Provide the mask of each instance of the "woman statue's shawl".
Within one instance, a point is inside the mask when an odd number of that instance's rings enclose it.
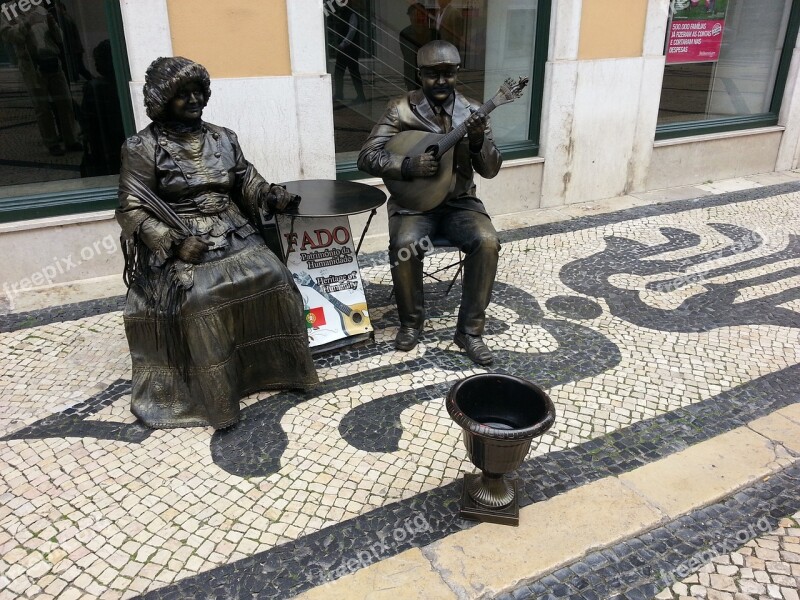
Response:
[[[124,281],[127,287],[138,286],[142,291],[153,316],[160,315],[166,318],[167,332],[167,351],[171,363],[181,368],[185,379],[191,358],[188,354],[180,319],[180,307],[187,291],[193,284],[193,265],[178,258],[173,251],[183,240],[194,234],[184,219],[174,211],[170,205],[158,196],[146,180],[155,182],[155,157],[145,172],[129,168],[122,170],[119,183],[119,207],[115,213],[122,229],[121,244],[124,260]],[[235,187],[231,197],[247,218],[261,231],[262,227],[259,211],[260,198],[271,187],[242,156],[237,144],[232,144],[236,154],[237,175],[241,176],[241,184]],[[162,246],[162,250],[154,252],[141,238],[140,229],[143,223],[151,217],[164,226],[164,236],[169,238]],[[127,143],[144,144],[143,136],[135,136]],[[222,127],[213,127],[221,133],[230,134]],[[153,319],[157,328],[159,320]],[[155,143],[152,147],[154,157]]]

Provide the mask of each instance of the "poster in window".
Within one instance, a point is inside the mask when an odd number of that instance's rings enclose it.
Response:
[[[727,0],[673,0],[673,13],[669,23],[666,50],[666,64],[709,62],[718,62],[725,25],[725,18],[727,10]]]
[[[347,217],[307,218],[295,217],[293,228],[288,217],[279,217],[283,249],[285,254],[291,237],[294,249],[288,255],[287,265],[303,297],[306,325],[311,348],[322,346],[350,337],[372,332],[363,286]]]

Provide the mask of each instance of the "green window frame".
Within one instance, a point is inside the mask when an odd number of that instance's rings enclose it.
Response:
[[[54,193],[46,193],[0,198],[0,223],[7,223],[11,222],[108,210],[117,208],[117,186],[112,187],[99,187]],[[132,104],[128,87],[131,77],[127,54],[121,10],[118,0],[104,0],[107,18],[107,23],[117,81],[118,94],[121,102],[121,111],[126,135],[134,135],[135,125]]]
[[[656,126],[655,141],[675,138],[718,133],[772,126],[777,125],[788,74],[800,26],[800,3],[794,0],[791,7],[783,46],[776,75],[775,83],[768,112],[754,115],[728,117],[691,122],[682,122],[672,123]]]
[[[538,0],[536,22],[532,77],[529,88],[531,99],[530,118],[527,140],[503,144],[498,144],[505,160],[511,159],[533,157],[538,156],[540,147],[541,119],[543,100],[545,72],[549,47],[549,34],[551,14],[552,0]],[[371,178],[371,176],[359,170],[354,159],[342,160],[337,159],[336,164],[337,180],[354,180]]]

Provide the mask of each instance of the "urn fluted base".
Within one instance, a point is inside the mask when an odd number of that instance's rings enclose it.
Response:
[[[499,507],[489,507],[477,502],[470,496],[469,489],[481,486],[480,479],[484,476],[479,473],[465,473],[464,478],[464,483],[459,512],[459,516],[464,519],[513,526],[519,526],[519,506],[517,494],[517,478],[503,478],[508,485],[511,491],[510,495],[512,499],[507,505]]]
[[[480,476],[465,482],[468,494],[477,504],[489,508],[501,508],[507,506],[513,502],[515,498],[515,494],[514,489],[510,482],[502,475],[493,475],[483,472]]]

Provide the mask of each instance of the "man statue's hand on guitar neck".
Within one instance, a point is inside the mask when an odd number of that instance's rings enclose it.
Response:
[[[486,115],[481,112],[476,111],[469,117],[465,123],[466,124],[470,150],[473,153],[479,153],[483,145],[485,134],[488,124],[488,119]]]

